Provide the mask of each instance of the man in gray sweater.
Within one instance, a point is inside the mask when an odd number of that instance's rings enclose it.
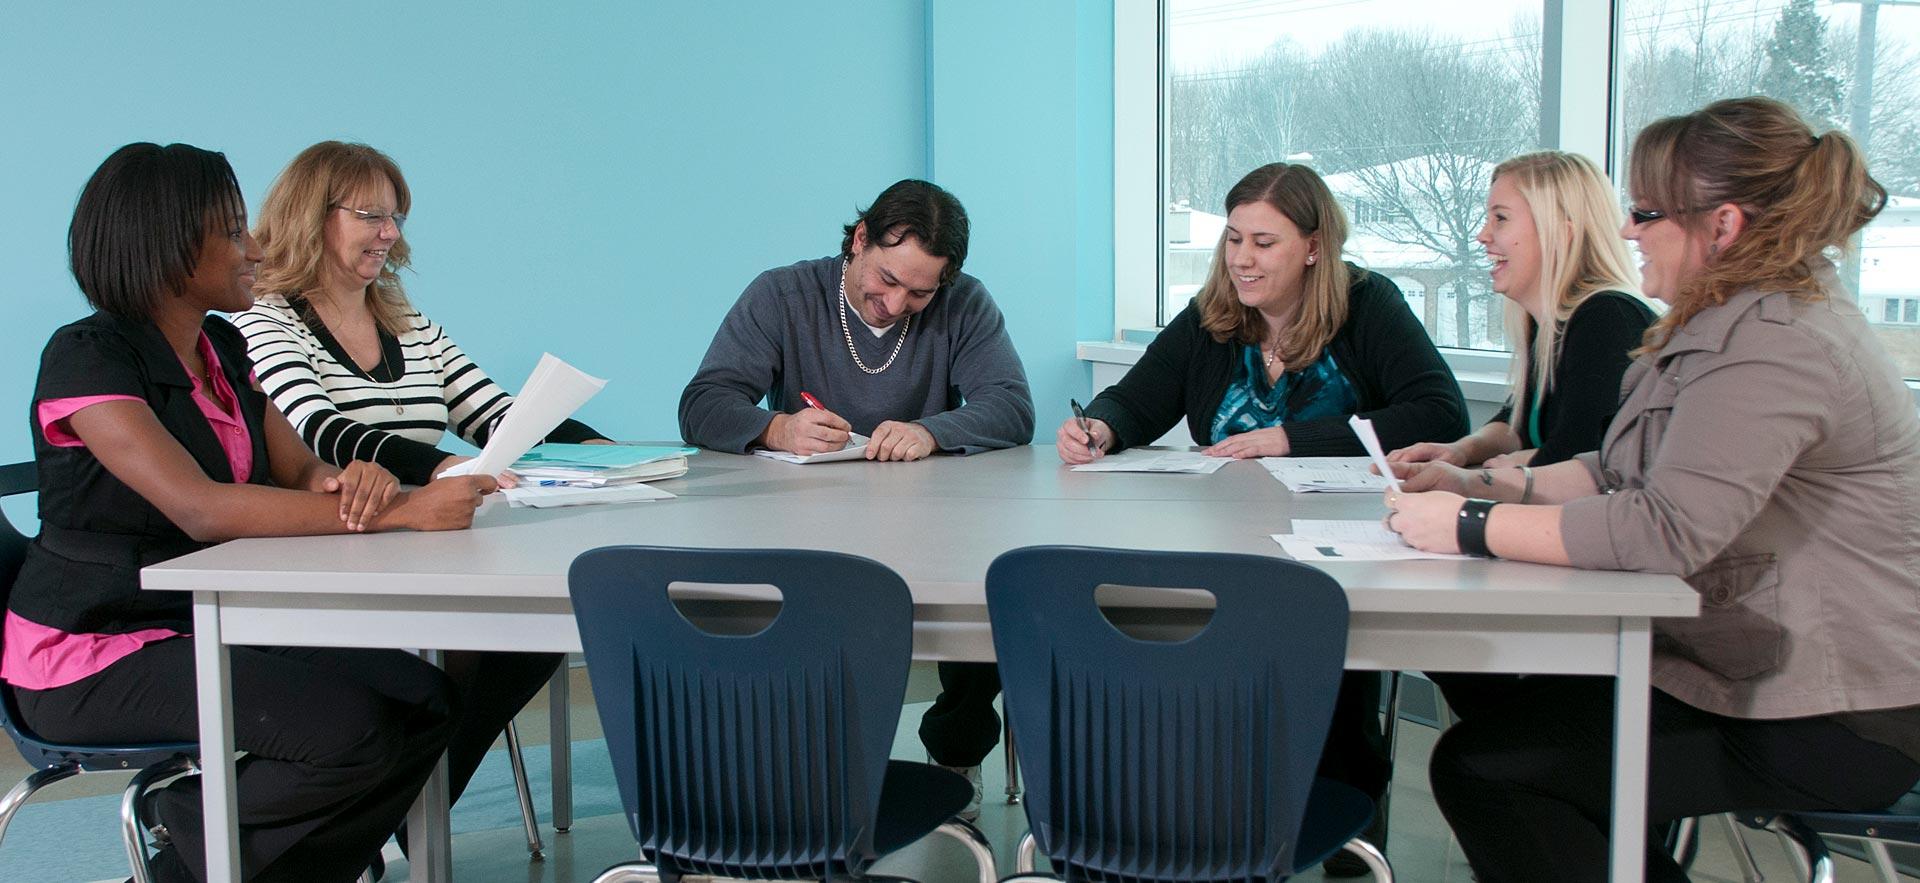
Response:
[[[966,454],[1030,443],[1035,414],[1022,365],[1006,332],[1003,317],[977,278],[959,272],[967,251],[968,223],[963,207],[950,193],[926,181],[904,180],[889,187],[845,230],[840,254],[763,272],[749,285],[722,322],[698,370],[683,392],[679,408],[680,433],[688,443],[736,454],[757,446],[803,454],[841,449],[852,432],[870,436],[867,459],[918,460],[939,451]]]
[[[679,404],[680,433],[688,443],[735,453],[757,446],[803,454],[840,450],[853,432],[870,436],[867,459],[916,461],[938,451],[966,454],[1030,443],[1035,419],[1029,387],[999,311],[978,279],[960,272],[968,246],[968,220],[954,196],[926,181],[904,180],[889,187],[845,231],[839,255],[766,271],[753,281],[728,313]],[[978,663],[942,663],[938,670],[944,691],[922,721],[921,736],[934,762],[963,772],[974,785],[974,799],[962,816],[977,817],[980,794],[979,764],[998,740],[1000,724],[991,704],[1000,687],[996,666]]]

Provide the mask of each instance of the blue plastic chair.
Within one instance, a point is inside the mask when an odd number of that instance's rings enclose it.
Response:
[[[953,817],[972,797],[965,778],[936,766],[888,760],[902,707],[911,653],[912,602],[906,584],[889,569],[868,559],[819,551],[687,549],[624,546],[591,550],[576,558],[568,574],[572,601],[623,805],[645,861],[614,866],[599,881],[674,879],[687,874],[756,879],[859,879],[879,857],[939,830],[970,848],[983,883],[996,880],[991,849],[975,827]],[[777,614],[751,634],[715,634],[687,619],[668,593],[675,583],[776,586],[781,596]],[[723,604],[722,613],[752,608],[746,604]]]
[[[1274,881],[1317,865],[1343,847],[1359,856],[1380,881],[1392,880],[1384,855],[1356,837],[1372,819],[1374,804],[1359,790],[1315,776],[1345,658],[1348,608],[1341,586],[1317,569],[1282,559],[1247,555],[1151,552],[1054,546],[1012,550],[993,561],[986,578],[986,594],[1007,712],[1026,773],[1026,807],[1031,830],[1020,846],[1018,873],[1031,875],[1036,847],[1068,881]],[[1095,599],[1101,585],[1205,590],[1215,597],[1215,611],[1197,634],[1172,642],[1132,638],[1111,624]]]
[[[60,744],[40,738],[22,723],[10,688],[0,682],[0,722],[24,758],[36,769],[0,799],[0,841],[15,813],[39,788],[83,773],[116,772],[138,769],[122,796],[120,811],[123,841],[135,882],[147,883],[150,879],[146,838],[147,826],[138,814],[141,799],[152,784],[187,772],[197,772],[198,743],[183,742],[112,746]],[[28,541],[4,516],[0,514],[0,611],[4,610],[12,586],[24,559]],[[29,462],[0,466],[0,498],[37,491],[36,465]]]

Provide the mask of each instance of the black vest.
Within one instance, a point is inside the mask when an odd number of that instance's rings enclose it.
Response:
[[[236,478],[212,425],[192,398],[192,381],[157,326],[98,313],[56,331],[43,353],[29,416],[40,485],[38,503],[41,531],[30,546],[8,602],[9,609],[36,623],[73,633],[124,633],[150,628],[191,631],[191,596],[181,592],[142,592],[139,587],[139,568],[210,546],[191,538],[144,498],[113,475],[84,447],[56,447],[47,441],[34,414],[39,401],[109,394],[138,395],[209,477],[217,481],[271,484],[264,429],[266,397],[253,389],[243,336],[226,320],[210,315],[203,325],[250,434],[253,451],[252,475]]]

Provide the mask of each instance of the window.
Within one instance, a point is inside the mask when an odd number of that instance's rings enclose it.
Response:
[[[1818,127],[1848,130],[1867,145],[1871,170],[1892,194],[1887,208],[1865,231],[1842,275],[1906,377],[1920,379],[1920,305],[1920,4],[1887,0],[1448,0],[1165,0],[1157,16],[1149,3],[1116,6],[1116,321],[1122,329],[1165,323],[1199,288],[1220,230],[1225,190],[1259,164],[1284,159],[1312,164],[1342,197],[1354,226],[1348,257],[1393,277],[1442,347],[1503,350],[1500,297],[1488,290],[1485,258],[1475,242],[1491,165],[1514,154],[1547,146],[1579,151],[1602,162],[1620,182],[1632,134],[1658,116],[1689,111],[1717,98],[1758,93],[1789,100]],[[1128,248],[1157,234],[1158,250]]]
[[[1920,320],[1920,191],[1920,6],[1872,0],[1622,0],[1619,56],[1622,160],[1634,132],[1658,117],[1690,111],[1719,98],[1761,93],[1791,103],[1818,129],[1846,130],[1867,147],[1870,171],[1890,192],[1889,206],[1863,231],[1856,258],[1842,263],[1842,276],[1906,377],[1920,377],[1920,327]]]
[[[1225,193],[1242,175],[1260,165],[1282,159],[1308,164],[1320,172],[1350,215],[1347,259],[1395,279],[1438,344],[1465,348],[1503,349],[1502,298],[1489,288],[1487,259],[1477,241],[1492,167],[1504,158],[1541,145],[1542,0],[1467,2],[1390,0],[1305,4],[1289,0],[1170,0],[1167,8],[1166,219],[1160,313],[1162,323],[1183,308],[1202,283],[1222,227]]]
[[[1920,296],[1910,298],[1886,298],[1883,302],[1881,314],[1883,324],[1920,324]]]

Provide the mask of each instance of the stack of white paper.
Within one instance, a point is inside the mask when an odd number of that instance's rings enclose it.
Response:
[[[674,494],[640,483],[600,487],[526,486],[504,489],[500,491],[513,508],[555,508],[586,505],[624,503],[675,498]]]
[[[1306,562],[1433,559],[1466,560],[1473,556],[1427,552],[1406,545],[1398,535],[1389,530],[1379,520],[1307,520],[1297,519],[1292,522],[1294,533],[1271,535],[1294,560]]]
[[[1371,471],[1371,459],[1367,457],[1267,457],[1260,461],[1270,474],[1295,493],[1381,493],[1390,486],[1387,478]]]
[[[794,464],[803,464],[863,459],[870,439],[866,436],[855,433],[850,435],[850,441],[841,450],[805,455],[801,455],[786,451],[779,451],[763,448],[756,448],[751,452],[755,455]]]
[[[544,353],[510,409],[493,430],[486,445],[477,457],[448,469],[441,475],[496,475],[505,470],[606,385],[605,380],[588,376],[548,353]]]
[[[1210,457],[1194,451],[1156,451],[1144,449],[1132,449],[1088,463],[1071,467],[1075,472],[1134,472],[1200,474],[1211,474],[1230,462],[1234,458]]]
[[[688,471],[687,456],[697,453],[696,448],[625,445],[547,444],[535,446],[510,467],[524,485],[598,487],[678,477]]]

